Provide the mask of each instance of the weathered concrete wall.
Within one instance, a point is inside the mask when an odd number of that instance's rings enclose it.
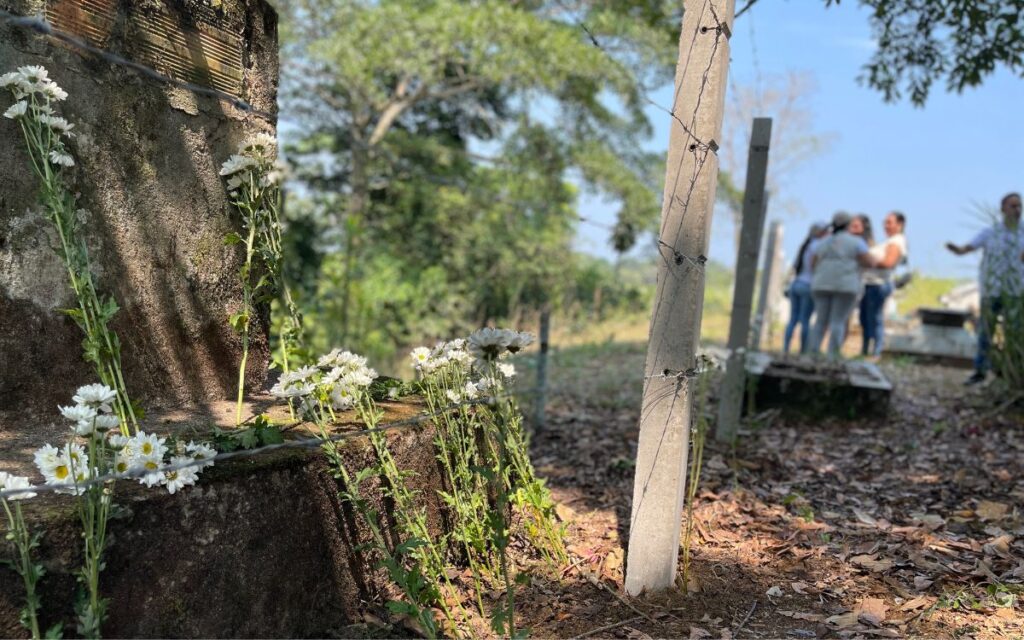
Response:
[[[204,471],[199,484],[172,496],[161,488],[147,489],[135,483],[119,483],[115,501],[125,508],[125,517],[111,522],[112,536],[101,581],[103,595],[111,600],[103,637],[337,637],[340,626],[359,621],[362,610],[381,606],[390,587],[386,573],[375,568],[376,558],[359,547],[369,541],[363,518],[338,501],[338,488],[321,454],[316,451],[281,451],[219,464]],[[81,562],[80,527],[72,511],[72,497],[47,495],[25,502],[27,516],[37,531],[45,532],[38,554],[47,571],[40,584],[43,629],[57,622],[66,623],[65,637],[74,636],[75,571]],[[390,433],[388,443],[399,467],[414,473],[410,480],[427,509],[430,529],[439,535],[446,530],[443,508],[435,492],[442,482],[432,449],[433,427]],[[0,637],[27,637],[19,621],[24,591],[19,577],[8,567],[0,565]],[[352,474],[376,461],[367,439],[346,440],[342,451]],[[391,513],[376,480],[367,480],[362,493],[380,513]],[[384,522],[388,536],[394,535],[391,521]],[[405,416],[419,407],[404,406]],[[398,417],[392,406],[387,419]]]
[[[70,146],[78,164],[66,176],[79,194],[79,206],[86,210],[84,225],[101,292],[114,294],[122,308],[112,325],[122,339],[122,358],[130,394],[150,407],[198,404],[232,395],[242,345],[226,321],[242,304],[237,272],[243,257],[239,246],[225,247],[222,237],[239,226],[218,173],[220,164],[246,139],[258,131],[274,134],[276,121],[238,110],[229,103],[174,88],[121,67],[87,57],[27,30],[0,25],[0,73],[28,64],[44,65],[69,95],[61,111],[76,127]],[[81,332],[59,309],[75,305],[62,264],[52,249],[56,236],[37,202],[37,181],[29,169],[16,122],[0,118],[0,410],[51,408],[80,384],[95,381],[93,370],[81,357]],[[215,10],[209,0],[101,0],[92,5],[109,5],[114,16],[104,48],[140,61],[145,51],[134,26],[141,11],[189,26],[198,14],[240,37],[242,80],[238,95],[259,110],[276,114],[277,73],[277,14],[264,0],[223,0]],[[248,377],[253,388],[263,385],[268,361],[266,309],[254,323]],[[0,0],[0,9],[31,16],[45,9],[40,0]],[[75,0],[48,0],[53,5]]]

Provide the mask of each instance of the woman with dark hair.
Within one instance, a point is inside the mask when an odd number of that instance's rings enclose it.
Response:
[[[830,226],[826,223],[815,223],[810,229],[808,235],[798,251],[796,260],[793,267],[794,278],[787,292],[791,305],[790,317],[784,333],[784,353],[789,354],[793,335],[797,325],[801,325],[800,340],[800,353],[806,353],[809,347],[810,320],[814,310],[811,288],[812,271],[811,264],[815,248],[822,238],[828,234]]]
[[[838,359],[845,335],[846,321],[854,307],[862,286],[859,267],[875,267],[876,260],[868,254],[868,247],[863,238],[853,234],[847,227],[860,228],[847,213],[839,212],[833,218],[833,235],[821,242],[812,259],[812,294],[817,315],[811,332],[810,343],[812,352],[819,353],[825,332],[829,332],[828,354],[830,358]]]
[[[861,236],[869,246],[869,248],[874,246],[875,242],[871,220],[865,213],[855,214],[853,218],[854,223],[860,227],[855,230],[851,228],[851,233]]]
[[[885,216],[884,229],[887,236],[886,240],[871,247],[869,253],[877,261],[877,266],[864,271],[865,290],[860,305],[859,319],[863,332],[862,355],[875,357],[880,356],[883,348],[884,326],[884,309],[886,301],[893,291],[892,273],[896,266],[905,260],[907,255],[907,243],[904,234],[906,219],[902,212],[894,211]]]

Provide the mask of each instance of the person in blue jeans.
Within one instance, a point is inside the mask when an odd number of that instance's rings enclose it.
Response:
[[[814,310],[814,305],[811,293],[811,265],[815,247],[829,232],[830,228],[827,223],[815,223],[811,228],[807,237],[799,249],[793,269],[795,276],[788,290],[791,306],[790,317],[784,333],[784,354],[790,353],[793,335],[797,326],[801,326],[800,337],[800,353],[806,353],[809,346],[808,340],[812,315]]]
[[[1021,320],[1014,311],[1020,308],[1024,294],[1024,230],[1020,223],[1022,212],[1022,199],[1019,193],[1010,193],[1002,198],[1001,205],[1002,221],[980,232],[967,245],[946,244],[947,249],[957,255],[963,255],[979,249],[983,250],[979,276],[979,288],[981,297],[980,320],[977,325],[977,351],[975,359],[975,371],[964,383],[971,385],[984,381],[990,367],[989,352],[991,348],[991,338],[1000,315],[1010,311],[1010,317],[1005,319],[1010,330],[1019,331]]]
[[[837,361],[841,356],[841,347],[845,338],[847,320],[855,305],[862,288],[860,268],[871,268],[877,266],[877,261],[868,254],[869,248],[863,238],[858,235],[863,232],[861,222],[842,211],[833,216],[833,234],[818,245],[812,258],[812,279],[811,286],[816,316],[810,335],[810,353],[819,354],[825,333],[829,332],[828,357]]]
[[[864,270],[863,277],[865,288],[860,304],[859,315],[863,338],[861,354],[865,356],[880,357],[884,344],[884,309],[886,301],[893,291],[892,274],[895,267],[905,260],[907,255],[907,243],[905,237],[906,218],[901,212],[895,211],[887,215],[884,222],[884,229],[887,236],[886,241],[871,246],[869,253],[877,262],[877,267]]]

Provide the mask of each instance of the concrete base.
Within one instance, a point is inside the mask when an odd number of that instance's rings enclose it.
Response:
[[[829,415],[846,418],[874,415],[883,415],[887,412],[893,387],[876,365],[864,362],[850,362],[832,363],[802,359],[778,359],[770,354],[752,353],[747,355],[746,367],[749,383],[749,392],[753,394],[754,406],[756,410],[774,407],[817,415]]]
[[[946,362],[968,366],[972,364],[976,349],[976,337],[962,327],[942,326],[923,324],[905,333],[891,335],[886,337],[885,355],[907,355],[937,359]]]
[[[111,600],[103,637],[337,637],[344,625],[360,620],[369,603],[384,604],[389,583],[372,555],[358,547],[369,540],[361,517],[339,501],[337,484],[319,450],[283,450],[220,463],[204,471],[199,484],[174,495],[127,481],[117,486],[116,501],[125,515],[111,522],[111,538],[101,582],[103,595]],[[58,621],[65,624],[65,637],[74,635],[75,572],[81,561],[80,529],[71,496],[46,495],[22,503],[33,530],[44,533],[37,554],[47,570],[39,586],[42,602],[41,621],[45,630]],[[439,536],[448,526],[436,493],[442,482],[434,456],[431,424],[389,433],[390,447],[399,467],[412,473],[409,481],[426,507],[431,529]],[[24,593],[20,578],[8,566],[0,566],[0,637],[28,637],[18,620]],[[353,473],[376,462],[370,443],[362,437],[344,441],[343,455]],[[0,448],[0,458],[10,470],[30,474],[31,455],[24,459],[23,443],[8,442]],[[202,424],[208,432],[211,418],[205,415],[171,425],[148,423],[147,431],[188,433]],[[387,422],[417,414],[423,407],[417,403],[383,403]],[[392,513],[374,478],[362,485],[366,496],[380,513]],[[311,434],[300,426],[287,433],[307,438]],[[386,535],[394,539],[393,522],[385,521]]]

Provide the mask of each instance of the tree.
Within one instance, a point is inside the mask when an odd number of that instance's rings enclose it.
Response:
[[[866,65],[862,81],[881,92],[887,101],[899,100],[906,92],[914,105],[924,106],[934,82],[944,81],[948,90],[959,92],[978,85],[1000,65],[1019,75],[1024,74],[1024,39],[1023,28],[1024,0],[858,0],[872,11],[871,26],[878,48]],[[737,13],[738,18],[760,0],[748,0]],[[839,5],[841,0],[824,0],[826,6]]]
[[[786,197],[786,182],[791,175],[811,159],[827,150],[835,137],[833,133],[815,131],[813,112],[807,104],[816,87],[812,74],[791,71],[784,75],[768,75],[757,86],[731,83],[724,117],[722,150],[720,154],[724,173],[720,178],[719,200],[730,209],[738,244],[743,196],[742,189],[734,185],[745,177],[751,123],[754,117],[767,116],[773,119],[771,147],[766,188],[771,194],[770,206],[776,210],[798,211],[799,204]]]
[[[642,0],[627,2],[561,2],[292,0],[284,4],[284,98],[287,112],[294,115],[293,142],[287,147],[308,212],[319,212],[321,237],[315,239],[325,257],[321,272],[333,288],[330,302],[337,314],[337,341],[353,335],[360,292],[373,297],[364,285],[375,279],[371,268],[417,279],[436,267],[445,272],[433,283],[455,288],[455,254],[464,249],[474,256],[487,244],[486,257],[507,272],[509,255],[539,271],[525,280],[529,287],[501,288],[480,280],[461,311],[486,319],[544,294],[558,278],[540,275],[563,267],[573,231],[575,182],[619,202],[618,249],[629,249],[639,232],[654,226],[659,210],[655,158],[637,149],[636,141],[650,131],[644,112],[644,88],[665,82],[671,75],[679,24],[673,3]],[[485,237],[481,228],[487,220],[508,232],[503,238]]]

